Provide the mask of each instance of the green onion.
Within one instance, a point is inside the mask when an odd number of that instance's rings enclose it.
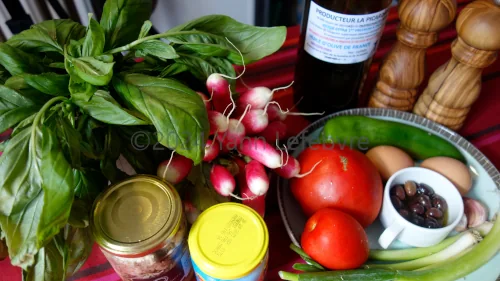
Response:
[[[297,281],[386,281],[397,280],[398,272],[380,269],[369,269],[367,270],[359,270],[337,271],[312,272],[308,273],[303,273],[297,274],[286,272],[280,271],[279,274],[280,278],[284,280]]]
[[[320,265],[320,264],[316,262],[310,257],[300,248],[296,246],[296,245],[292,243],[290,246],[290,250],[291,249],[299,255],[305,261],[310,265],[315,267],[320,270],[324,270],[325,268]]]
[[[306,264],[297,263],[293,265],[293,269],[300,271],[307,272],[315,272],[322,271],[322,270],[317,268],[317,267],[307,264]]]
[[[371,250],[370,252],[369,259],[373,260],[386,261],[401,261],[412,260],[420,258],[434,254],[439,252],[443,250],[451,245],[457,241],[465,233],[463,233],[450,237],[444,240],[438,244],[430,247],[416,248],[401,249],[393,250]]]
[[[472,229],[475,230],[481,234],[481,236],[485,237],[491,230],[493,226],[493,223],[487,221],[482,224]]]
[[[455,260],[460,258],[472,250],[476,245],[474,246],[469,248],[465,250],[459,254],[445,261],[432,264],[418,269],[416,269],[416,271],[427,270],[437,268],[443,265],[443,262],[451,262]]]
[[[446,261],[460,254],[464,251],[472,247],[476,244],[480,242],[482,238],[478,232],[474,231],[467,231],[454,243],[443,250],[437,253],[421,258],[414,260],[399,263],[387,264],[379,264],[365,265],[365,268],[378,268],[382,269],[405,270],[413,270],[417,269],[434,264]]]

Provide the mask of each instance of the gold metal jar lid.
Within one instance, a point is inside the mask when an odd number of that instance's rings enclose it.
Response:
[[[102,249],[119,256],[135,256],[147,253],[162,245],[166,240],[177,232],[182,216],[182,202],[174,187],[157,177],[146,175],[137,175],[110,187],[99,196],[94,203],[91,215],[91,224],[92,232],[96,241]]]

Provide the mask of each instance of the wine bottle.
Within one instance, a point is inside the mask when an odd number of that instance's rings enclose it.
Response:
[[[328,114],[342,110],[356,107],[359,99],[359,95],[373,56],[376,50],[382,33],[392,0],[306,0],[305,5],[298,56],[295,72],[294,97],[300,111],[305,112],[324,112]],[[311,116],[311,120],[319,117]]]

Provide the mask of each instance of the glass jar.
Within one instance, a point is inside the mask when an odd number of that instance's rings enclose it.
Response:
[[[211,207],[203,212],[194,223],[189,234],[188,242],[196,278],[199,281],[239,280],[246,281],[261,281],[265,279],[268,261],[268,250],[269,236],[266,224],[260,215],[255,211],[247,206],[237,203],[222,203]]]
[[[138,175],[111,186],[96,199],[91,216],[91,224],[93,236],[104,254],[118,275],[124,280],[178,281],[191,280],[193,273],[187,241],[188,230],[186,220],[184,216],[181,199],[173,186],[154,176]]]

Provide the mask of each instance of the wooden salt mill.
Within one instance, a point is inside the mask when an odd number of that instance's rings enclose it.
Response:
[[[456,131],[461,128],[473,104],[479,96],[481,89],[481,80],[482,70],[493,63],[497,58],[497,53],[500,49],[500,1],[486,0],[478,0],[465,7],[458,17],[456,27],[459,36],[452,44],[452,58],[433,73],[431,77],[428,86],[418,100],[414,109],[414,113],[444,125]]]
[[[416,101],[420,85],[425,78],[426,58],[426,50],[438,41],[438,32],[450,24],[454,19],[456,14],[457,6],[456,0],[402,0],[399,5],[398,11],[401,23],[397,30],[397,35],[398,41],[389,54],[385,58],[380,70],[379,77],[374,90],[370,97],[368,107],[374,107],[391,108],[404,111],[410,111],[413,107]]]

